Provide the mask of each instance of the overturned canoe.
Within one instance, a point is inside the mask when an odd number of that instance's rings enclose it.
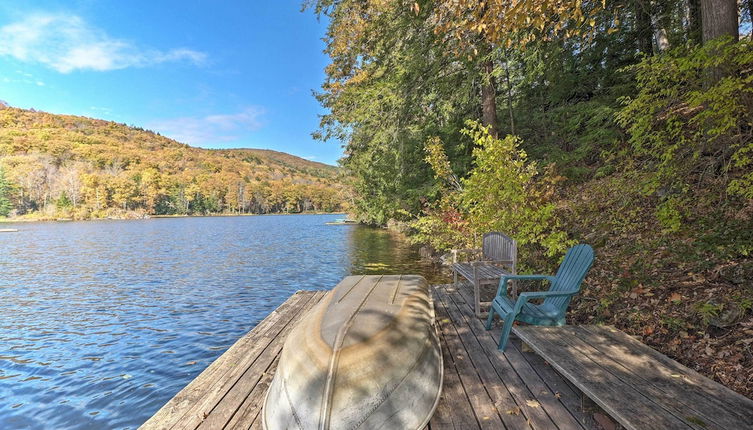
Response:
[[[439,342],[434,324],[434,312],[428,285],[424,277],[411,275],[349,276],[342,281],[318,304],[307,313],[286,339],[276,372],[269,388],[263,409],[264,425],[267,430],[290,429],[421,429],[428,423],[439,399],[442,385],[443,368]]]

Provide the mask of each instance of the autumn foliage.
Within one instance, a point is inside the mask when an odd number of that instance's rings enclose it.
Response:
[[[0,188],[12,215],[40,218],[85,218],[139,216],[154,214],[212,214],[271,213],[343,210],[346,198],[345,188],[341,185],[337,168],[277,152],[251,149],[213,150],[190,147],[149,131],[112,122],[81,117],[45,113],[8,107],[0,111],[0,177],[6,185]]]

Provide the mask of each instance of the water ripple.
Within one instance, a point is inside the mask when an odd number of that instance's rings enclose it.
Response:
[[[0,399],[0,429],[45,428],[65,429],[136,428],[228,348],[296,290],[330,288],[349,273],[433,273],[430,268],[417,264],[416,252],[384,231],[356,226],[325,226],[334,216],[258,216],[28,224],[16,225],[20,232],[0,235]]]

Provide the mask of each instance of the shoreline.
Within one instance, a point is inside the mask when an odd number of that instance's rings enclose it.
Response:
[[[308,211],[297,213],[278,213],[256,214],[251,213],[235,214],[215,214],[193,215],[184,214],[166,215],[148,215],[144,217],[122,217],[114,218],[110,217],[98,218],[76,219],[62,218],[53,219],[41,217],[39,218],[0,218],[0,225],[5,224],[40,223],[45,222],[77,222],[100,221],[108,220],[113,221],[133,221],[163,218],[191,218],[214,217],[241,217],[264,216],[280,216],[303,215],[347,215],[343,212],[329,212]]]

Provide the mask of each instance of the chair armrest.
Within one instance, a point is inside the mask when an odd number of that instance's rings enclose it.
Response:
[[[451,252],[476,252],[481,251],[481,248],[466,248],[462,249],[452,249]]]
[[[451,249],[450,251],[453,257],[453,263],[457,263],[457,257],[458,253],[460,253],[481,252],[483,250],[480,248],[467,248],[463,249]]]
[[[494,265],[495,262],[490,260],[476,260],[478,261],[474,261],[470,262],[471,266],[480,266],[485,265],[489,266]]]
[[[512,260],[481,260],[477,261],[470,264],[486,265],[495,266],[512,266],[513,262]]]
[[[577,294],[579,292],[577,289],[573,291],[554,291],[532,292],[524,292],[520,294],[519,299],[527,301],[533,299],[539,298],[558,297],[568,296]]]
[[[506,296],[506,285],[509,280],[547,280],[551,283],[555,283],[556,277],[547,275],[506,275],[500,279],[500,280],[496,296],[500,296],[504,292],[504,296]]]
[[[577,294],[579,291],[569,291],[563,292],[557,291],[535,292],[525,292],[520,294],[516,302],[514,307],[513,312],[516,316],[520,312],[523,306],[527,302],[532,299],[541,298],[554,297],[569,296]]]
[[[543,275],[509,275],[504,277],[508,279],[509,280],[515,279],[522,280],[548,280],[553,283],[556,278],[555,276]]]

